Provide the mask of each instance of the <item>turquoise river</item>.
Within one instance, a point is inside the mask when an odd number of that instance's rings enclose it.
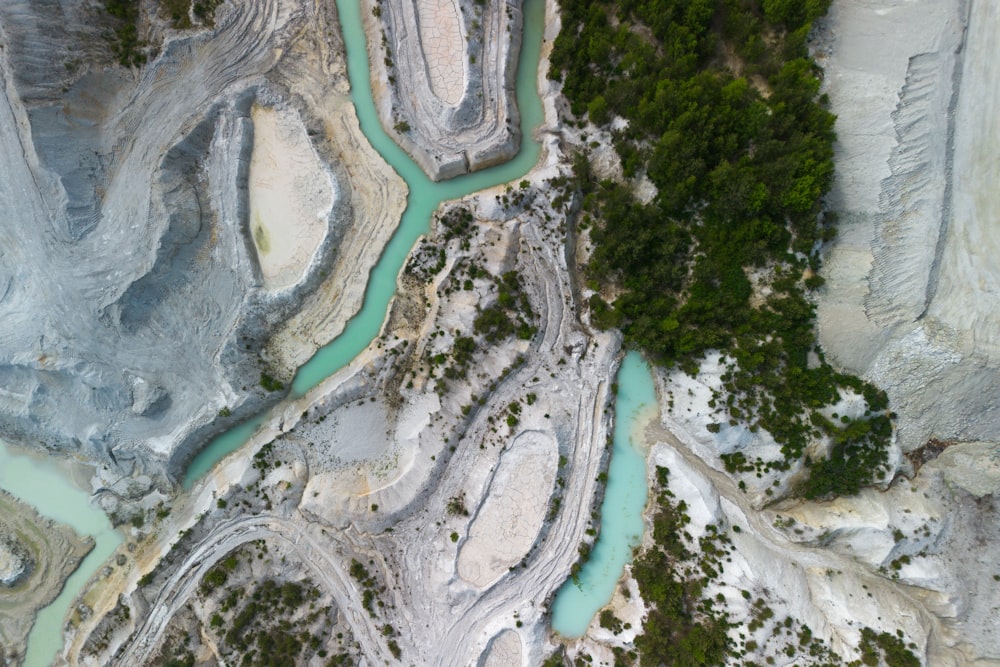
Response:
[[[361,127],[371,144],[401,176],[409,187],[407,206],[398,229],[369,276],[363,306],[338,338],[324,347],[296,373],[291,392],[298,397],[347,364],[369,345],[382,325],[402,265],[417,239],[429,229],[430,218],[441,202],[521,178],[536,164],[541,149],[531,134],[542,123],[543,113],[536,82],[544,22],[544,0],[524,0],[524,33],[517,77],[517,98],[523,132],[520,150],[515,159],[502,165],[440,183],[432,182],[382,129],[373,102],[359,4],[353,0],[337,0],[346,44],[349,79]],[[553,627],[568,637],[580,634],[597,610],[607,602],[642,527],[641,513],[646,491],[645,464],[637,450],[631,455],[619,452],[619,440],[629,441],[627,434],[639,405],[650,402],[651,382],[648,370],[636,355],[629,354],[620,372],[614,451],[602,512],[603,523],[600,537],[589,562],[575,582],[568,582],[555,601]],[[68,582],[60,597],[40,614],[30,636],[26,667],[49,665],[59,647],[62,619],[87,580],[122,541],[102,513],[87,502],[87,493],[72,486],[57,468],[37,459],[13,455],[0,445],[0,487],[35,506],[42,513],[95,538],[96,547]],[[260,415],[212,440],[189,465],[182,484],[188,489],[227,454],[243,445],[268,415]]]
[[[657,405],[653,379],[649,368],[637,352],[630,352],[625,357],[617,375],[618,390],[615,403],[613,446],[604,498],[601,507],[601,527],[598,539],[578,576],[566,582],[557,594],[552,607],[552,628],[563,637],[574,638],[583,635],[597,611],[610,600],[627,562],[631,560],[633,548],[641,543],[644,528],[643,511],[647,502],[646,451],[642,430],[655,414]]]

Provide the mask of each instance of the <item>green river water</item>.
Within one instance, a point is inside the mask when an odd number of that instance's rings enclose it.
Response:
[[[430,217],[441,202],[521,178],[536,164],[541,147],[532,139],[532,130],[540,125],[544,115],[537,89],[537,73],[544,22],[544,0],[524,0],[524,33],[517,77],[517,98],[523,136],[518,157],[502,165],[440,183],[432,182],[382,129],[372,100],[365,41],[358,4],[353,0],[337,0],[343,28],[351,88],[361,127],[373,146],[408,184],[410,191],[401,223],[370,275],[361,311],[349,322],[343,333],[300,368],[292,382],[292,395],[300,396],[355,358],[379,332],[405,258],[420,235],[428,231]],[[646,493],[645,463],[639,450],[619,452],[619,440],[628,441],[627,433],[641,406],[651,402],[652,383],[649,372],[637,355],[629,354],[620,372],[614,449],[603,508],[603,525],[597,545],[576,583],[568,582],[556,597],[552,627],[565,636],[579,635],[597,610],[607,602],[642,526],[640,516]],[[62,620],[83,585],[122,540],[103,514],[88,502],[88,494],[74,487],[56,467],[34,458],[12,455],[0,444],[0,486],[39,509],[41,513],[74,527],[81,534],[94,536],[97,545],[65,587],[58,599],[40,614],[29,640],[27,667],[49,665],[59,647]],[[267,416],[262,414],[212,440],[189,465],[182,484],[188,488],[228,454],[242,446]]]
[[[371,144],[406,182],[409,188],[407,204],[399,226],[370,275],[361,311],[352,318],[341,335],[320,350],[298,370],[292,384],[292,394],[299,397],[347,364],[366,348],[377,335],[384,320],[389,302],[394,293],[398,274],[418,237],[428,231],[430,218],[441,202],[462,197],[471,193],[522,178],[536,163],[541,149],[531,134],[543,121],[543,110],[537,90],[537,74],[544,23],[544,0],[527,0],[524,4],[524,31],[516,81],[517,102],[521,117],[522,139],[518,155],[508,163],[439,183],[434,183],[386,133],[380,124],[372,97],[364,32],[361,27],[358,4],[349,0],[338,0],[338,8],[343,26],[352,98],[355,104],[361,128]],[[262,415],[215,438],[189,465],[183,483],[187,489],[226,455],[242,446],[266,417]]]
[[[657,405],[653,379],[649,368],[637,352],[630,352],[625,357],[617,375],[618,390],[615,402],[613,445],[604,497],[601,507],[601,522],[600,533],[587,561],[576,578],[567,581],[557,594],[552,607],[552,629],[568,639],[583,635],[597,611],[611,599],[624,567],[631,560],[633,547],[640,544],[644,529],[642,513],[647,501],[646,452],[641,431],[655,414]]]

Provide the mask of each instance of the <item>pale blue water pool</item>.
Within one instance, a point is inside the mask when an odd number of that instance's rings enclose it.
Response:
[[[647,501],[646,454],[641,431],[656,412],[656,395],[652,376],[649,368],[638,353],[630,352],[625,357],[617,376],[618,389],[615,407],[613,446],[604,498],[601,507],[601,527],[598,539],[587,561],[576,578],[567,581],[558,592],[552,606],[552,628],[567,639],[583,635],[595,614],[609,602],[626,564],[631,560],[633,548],[641,543],[644,527],[642,515]]]

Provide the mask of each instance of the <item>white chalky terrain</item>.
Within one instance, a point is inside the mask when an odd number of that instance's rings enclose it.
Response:
[[[304,395],[283,400],[251,440],[184,493],[168,485],[209,435],[277,400],[258,387],[261,370],[285,381],[359,309],[371,268],[400,220],[407,187],[365,140],[350,100],[335,5],[301,0],[249,0],[219,4],[214,26],[177,31],[146,2],[140,28],[157,50],[142,68],[113,67],[101,32],[108,19],[93,2],[0,3],[0,205],[11,214],[0,217],[0,425],[5,435],[77,455],[96,464],[93,488],[106,507],[136,513],[120,550],[90,581],[70,613],[60,664],[129,665],[160,663],[175,650],[190,650],[202,664],[236,664],[242,654],[227,633],[263,578],[314,585],[324,617],[289,616],[317,638],[308,661],[338,654],[357,664],[537,665],[560,643],[570,654],[614,661],[613,646],[628,648],[648,611],[628,573],[608,607],[630,627],[616,634],[594,621],[583,639],[567,641],[549,631],[548,605],[588,541],[605,467],[620,339],[587,325],[577,270],[588,254],[587,235],[573,231],[577,202],[564,185],[572,150],[597,141],[594,169],[610,179],[622,173],[606,133],[560,126],[558,85],[543,80],[542,159],[523,181],[443,204],[429,234],[410,253],[381,333],[357,358]],[[733,540],[724,575],[709,590],[744,627],[755,610],[740,588],[808,628],[838,655],[854,659],[862,626],[906,634],[926,665],[1000,665],[998,526],[997,382],[994,244],[997,68],[992,66],[1000,11],[986,1],[835,2],[811,41],[838,121],[837,180],[828,204],[841,213],[841,235],[827,251],[827,285],[819,300],[820,337],[831,359],[885,387],[900,418],[892,463],[909,476],[851,498],[813,504],[785,499],[787,478],[767,474],[739,488],[718,457],[731,450],[777,451],[771,438],[736,425],[708,431],[718,416],[708,403],[724,366],[712,354],[697,377],[658,371],[659,415],[645,429],[650,465],[670,468],[669,490],[689,507],[691,544],[717,526]],[[521,133],[513,92],[522,21],[520,2],[378,0],[362,5],[375,100],[383,126],[434,180],[480,169],[513,156]],[[530,335],[490,337],[476,319],[500,301],[499,284],[516,273],[519,306]],[[759,659],[795,664],[769,642],[776,621],[749,631]],[[0,582],[22,577],[27,562],[10,542],[0,541]],[[205,579],[224,570],[230,586],[207,592]],[[556,5],[548,2],[546,39],[558,32]],[[451,235],[452,217],[465,211],[469,228]],[[847,395],[837,410],[850,415],[859,402]],[[635,185],[643,199],[656,194],[645,180]]]
[[[480,2],[469,0],[420,0],[416,2],[365,1],[362,8],[368,27],[368,44],[375,100],[383,125],[433,180],[445,179],[506,161],[515,155],[520,141],[519,115],[513,97],[522,23],[520,3]]]

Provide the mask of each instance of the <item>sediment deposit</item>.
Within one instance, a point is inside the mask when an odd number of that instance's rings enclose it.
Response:
[[[4,491],[0,491],[0,663],[17,665],[23,660],[27,637],[38,611],[50,603],[60,592],[65,581],[94,546],[90,538],[82,539],[71,529],[39,515],[32,507],[19,501]]]
[[[419,0],[415,2],[391,2],[370,0],[363,2],[374,96],[383,126],[435,182],[506,161],[515,155],[520,141],[520,126],[514,91],[523,16],[518,2],[474,2],[470,0]]]

